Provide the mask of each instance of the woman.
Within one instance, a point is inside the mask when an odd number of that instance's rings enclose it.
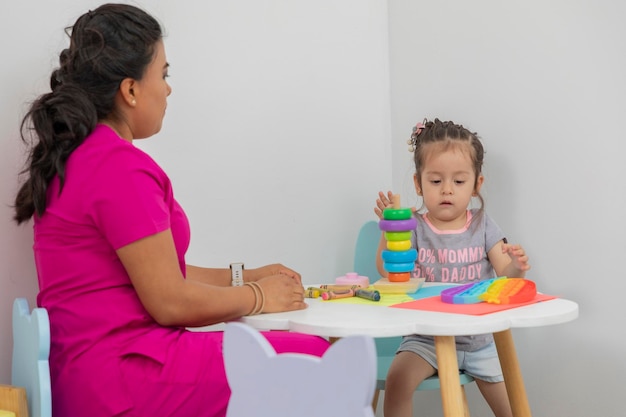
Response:
[[[243,271],[243,285],[231,286],[231,270],[186,266],[184,258],[190,239],[189,225],[184,212],[175,199],[167,174],[145,153],[132,145],[134,140],[148,138],[160,130],[171,88],[167,82],[168,66],[160,26],[154,18],[132,5],[106,4],[79,17],[71,29],[69,48],[60,53],[60,66],[51,76],[51,92],[41,95],[32,105],[22,123],[22,135],[32,131],[33,143],[26,170],[27,178],[16,196],[15,219],[20,224],[34,217],[34,249],[39,281],[38,305],[48,310],[51,326],[51,346],[50,359],[54,416],[223,416],[230,396],[222,359],[222,332],[188,332],[185,327],[213,324],[251,314],[294,310],[306,308],[300,274],[280,263]],[[288,351],[322,355],[329,343],[316,337],[283,332],[264,333],[278,352]]]

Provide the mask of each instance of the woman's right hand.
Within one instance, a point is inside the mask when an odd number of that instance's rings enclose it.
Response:
[[[303,286],[291,277],[284,274],[276,274],[261,279],[257,281],[263,292],[265,301],[264,307],[261,313],[271,313],[305,309],[307,305],[304,301],[304,290]]]

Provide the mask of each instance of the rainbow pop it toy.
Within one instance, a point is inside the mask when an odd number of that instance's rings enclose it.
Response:
[[[470,304],[484,302],[495,304],[512,304],[526,302],[532,300],[537,294],[535,282],[522,278],[515,278],[499,277],[474,283],[462,285],[446,289],[441,292],[441,300],[446,303],[461,304]]]

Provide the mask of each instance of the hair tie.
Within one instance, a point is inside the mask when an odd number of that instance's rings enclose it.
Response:
[[[417,138],[421,133],[425,127],[425,122],[426,124],[427,120],[425,117],[422,122],[418,122],[412,129],[412,132],[411,137],[407,142],[407,144],[411,145],[409,147],[409,152],[414,152],[416,147],[417,139]]]

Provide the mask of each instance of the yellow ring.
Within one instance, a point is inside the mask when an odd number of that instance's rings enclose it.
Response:
[[[409,240],[405,240],[403,241],[387,241],[387,249],[391,251],[405,251],[410,249],[411,247],[411,241]]]

